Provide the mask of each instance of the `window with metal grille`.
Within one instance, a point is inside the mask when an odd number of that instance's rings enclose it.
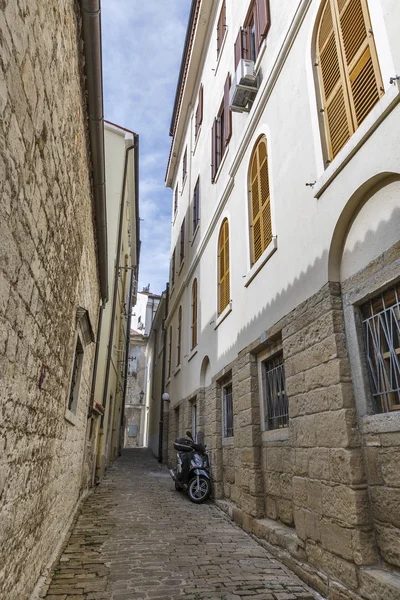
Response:
[[[197,279],[195,279],[192,286],[192,317],[191,334],[192,332],[191,341],[191,348],[192,350],[196,347],[197,343],[197,314],[198,292],[198,286]]]
[[[376,104],[384,92],[369,14],[367,0],[325,0],[318,27],[316,52],[320,83],[321,98],[328,146],[328,162],[333,159]]]
[[[176,365],[179,366],[181,362],[181,345],[182,325],[182,308],[181,306],[179,307],[178,316],[177,339],[177,361]]]
[[[192,404],[192,434],[194,441],[197,441],[197,405],[195,401],[193,401]]]
[[[83,361],[83,348],[80,340],[78,336],[75,351],[74,360],[71,379],[70,389],[68,401],[68,411],[76,412],[77,405],[79,393],[80,381],[82,367]]]
[[[218,314],[221,314],[229,303],[230,299],[230,276],[229,253],[229,226],[228,221],[225,217],[220,229],[218,247]]]
[[[271,242],[272,240],[272,228],[270,198],[267,145],[266,138],[262,136],[255,146],[250,164],[249,184],[250,188],[250,232],[251,236],[252,264],[256,263]]]
[[[263,392],[264,412],[264,419],[265,429],[269,430],[287,427],[289,423],[288,400],[286,392],[283,353],[279,353],[262,363]]]
[[[175,437],[177,438],[179,437],[180,423],[180,411],[179,407],[178,407],[174,409],[175,415]]]
[[[361,308],[363,319],[367,364],[371,382],[374,411],[378,413],[400,410],[400,285],[396,285],[385,292],[367,302]]]
[[[194,190],[193,198],[192,219],[192,236],[195,233],[200,219],[200,182],[198,177]]]
[[[229,384],[223,387],[223,406],[224,428],[224,437],[226,438],[233,437],[233,403],[232,388],[232,384]]]

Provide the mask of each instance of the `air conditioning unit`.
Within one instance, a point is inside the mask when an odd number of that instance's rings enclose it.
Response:
[[[254,62],[247,59],[240,59],[234,76],[230,90],[230,98],[229,96],[230,107],[233,112],[249,112],[249,103],[253,101],[256,95],[258,88],[258,82],[256,74],[254,72]]]

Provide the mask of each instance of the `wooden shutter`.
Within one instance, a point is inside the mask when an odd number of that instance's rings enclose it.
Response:
[[[218,312],[220,315],[230,301],[230,277],[229,254],[229,227],[228,220],[224,219],[220,230],[218,247],[219,247],[218,263],[219,275],[219,293]]]
[[[222,140],[223,148],[225,148],[229,141],[231,137],[232,133],[232,114],[230,110],[229,103],[229,95],[231,79],[229,73],[225,82],[224,89],[224,135],[226,139]]]
[[[317,36],[317,59],[321,84],[321,92],[327,137],[329,160],[334,158],[383,94],[382,83],[369,17],[367,0],[326,0],[320,21]]]
[[[217,56],[218,56],[221,48],[222,42],[224,38],[225,33],[226,13],[226,7],[225,0],[224,1],[222,5],[219,17],[217,27]]]
[[[345,69],[347,78],[354,129],[358,127],[376,104],[383,93],[382,81],[370,21],[367,0],[335,0],[339,30]]]
[[[176,214],[178,206],[178,186],[177,184],[175,189],[174,206],[174,215]]]
[[[257,46],[259,47],[266,36],[270,25],[270,21],[269,0],[256,0],[256,32]]]
[[[180,265],[183,262],[185,253],[185,217],[182,222],[180,236]]]
[[[251,223],[252,259],[253,264],[257,261],[268,246],[272,240],[272,230],[268,165],[267,147],[265,138],[261,138],[254,151],[250,169]]]
[[[246,57],[245,56],[245,34],[244,30],[240,27],[234,46],[234,50],[235,70],[235,72],[241,59]]]
[[[181,341],[182,321],[182,308],[180,305],[178,313],[178,321],[177,350],[177,366],[179,366],[181,362]]]
[[[212,127],[211,140],[211,178],[212,182],[214,182],[216,174],[217,169],[216,146],[217,124],[217,119],[214,119],[214,122]]]
[[[201,124],[203,119],[203,85],[201,85],[200,87],[199,94],[198,107],[199,113],[198,126],[199,128]]]
[[[197,287],[197,279],[195,279],[193,283],[192,290],[192,342],[191,349],[195,348],[197,344],[197,304],[198,300]]]

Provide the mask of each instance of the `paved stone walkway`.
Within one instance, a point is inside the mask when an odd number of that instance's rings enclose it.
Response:
[[[192,504],[186,495],[175,491],[173,483],[165,467],[161,466],[145,450],[126,450],[110,471],[108,475],[87,499],[47,591],[46,600],[173,600],[181,597],[190,600],[311,600],[315,597],[304,584],[210,502],[200,506]]]

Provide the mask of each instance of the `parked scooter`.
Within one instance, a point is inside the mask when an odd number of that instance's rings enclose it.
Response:
[[[186,490],[191,501],[198,504],[205,502],[211,494],[211,483],[209,471],[209,459],[204,445],[195,442],[190,431],[186,431],[187,438],[177,438],[174,442],[174,448],[177,452],[177,465],[176,469],[170,469],[171,476],[175,483],[176,490],[181,491]]]

